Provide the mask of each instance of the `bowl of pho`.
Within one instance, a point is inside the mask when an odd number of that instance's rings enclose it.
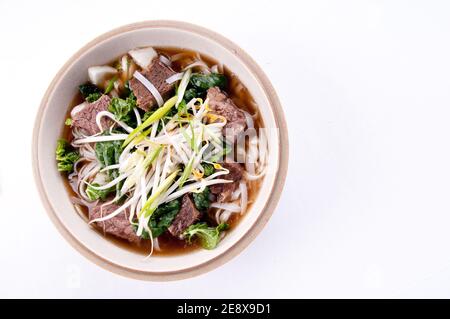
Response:
[[[148,21],[121,27],[96,38],[81,49],[61,68],[46,92],[36,118],[33,140],[33,168],[38,189],[48,214],[65,239],[84,256],[106,269],[122,275],[145,280],[165,281],[195,276],[219,266],[246,248],[268,221],[276,206],[286,177],[288,154],[287,129],[282,109],[272,86],[260,67],[238,46],[218,34],[198,26],[174,21]]]

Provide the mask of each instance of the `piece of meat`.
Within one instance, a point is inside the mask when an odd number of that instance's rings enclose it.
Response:
[[[226,180],[232,180],[232,183],[227,183],[211,185],[210,188],[211,193],[217,196],[217,201],[221,202],[225,202],[229,200],[233,192],[238,188],[240,180],[242,179],[243,173],[243,168],[241,164],[237,163],[228,163],[222,163],[221,166],[229,170],[229,173],[219,177]]]
[[[108,95],[102,95],[99,99],[91,103],[87,103],[84,107],[73,114],[72,123],[72,127],[76,127],[82,130],[86,135],[91,135],[101,132],[96,122],[96,116],[99,112],[107,110],[111,100]],[[101,122],[103,129],[107,128],[111,124],[111,120],[108,118],[102,118]]]
[[[235,142],[238,136],[244,131],[246,127],[246,123],[245,114],[235,105],[233,101],[229,98],[217,87],[213,87],[207,90],[207,98],[209,101],[209,106],[213,113],[215,113],[226,118],[227,122],[223,129],[223,135],[229,140]]]
[[[165,101],[170,96],[173,91],[174,87],[174,83],[168,84],[165,80],[177,72],[174,71],[159,60],[159,58],[155,58],[151,63],[147,69],[140,72],[143,76],[149,80],[158,91]],[[137,99],[137,106],[145,111],[149,110],[156,104],[156,100],[152,94],[140,81],[133,77],[133,78],[129,80],[129,85]]]
[[[175,218],[172,224],[168,229],[171,235],[176,236],[174,237],[182,238],[182,234],[186,228],[187,228],[201,218],[201,214],[196,208],[193,202],[187,193],[182,199],[182,204],[179,212]]]
[[[139,243],[141,239],[137,236],[132,226],[129,221],[128,217],[128,210],[125,210],[116,216],[112,218],[105,221],[94,223],[104,232],[129,241],[135,243]],[[89,221],[99,218],[104,217],[113,212],[120,206],[114,204],[110,204],[102,206],[102,204],[99,204],[91,209],[89,213]]]

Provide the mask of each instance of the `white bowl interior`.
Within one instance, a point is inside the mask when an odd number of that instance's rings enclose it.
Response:
[[[237,75],[251,93],[259,107],[266,128],[276,128],[275,118],[266,95],[257,79],[240,59],[232,52],[214,40],[192,32],[169,27],[154,27],[135,30],[116,35],[101,42],[81,55],[66,71],[54,88],[53,92],[49,95],[49,99],[41,120],[38,139],[38,167],[44,186],[44,190],[56,215],[66,229],[85,247],[103,258],[115,264],[134,270],[156,273],[178,271],[200,265],[222,254],[239,240],[252,226],[260,215],[269,196],[276,176],[272,173],[278,168],[278,160],[279,146],[277,142],[269,144],[269,171],[264,179],[256,201],[234,230],[229,232],[217,248],[211,251],[201,250],[186,254],[167,257],[155,256],[149,259],[144,260],[144,256],[120,247],[105,239],[89,226],[76,212],[69,199],[63,179],[56,169],[54,152],[57,138],[61,136],[61,130],[65,115],[79,84],[87,81],[87,70],[88,66],[105,64],[131,49],[136,47],[147,46],[176,47],[194,50],[212,57],[221,62]],[[272,130],[271,140],[278,141],[278,130]]]

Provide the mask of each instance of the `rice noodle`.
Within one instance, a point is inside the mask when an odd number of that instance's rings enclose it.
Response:
[[[248,112],[244,111],[242,112],[244,113],[246,120],[247,128],[250,129],[254,129],[254,122],[252,117]]]
[[[251,174],[255,174],[255,164],[257,163],[259,155],[258,148],[258,138],[255,133],[255,135],[249,137],[249,141],[248,146],[247,155],[245,163],[246,170]]]
[[[246,211],[248,203],[248,194],[247,187],[246,183],[241,181],[239,185],[239,188],[241,192],[241,214],[242,214]]]
[[[236,200],[240,197],[241,193],[241,189],[239,188],[238,188],[232,193],[231,200],[231,201],[235,201]]]
[[[114,179],[110,182],[104,185],[98,186],[89,185],[94,189],[97,190],[105,190],[110,188],[116,185],[123,180],[127,178],[130,174],[131,173],[125,173]]]
[[[78,205],[82,205],[90,209],[91,208],[96,207],[99,201],[100,200],[98,200],[91,202],[85,200],[78,197],[72,196],[71,195],[70,199],[73,204]]]
[[[189,53],[182,52],[184,53],[179,53],[171,56],[170,58],[172,62],[178,61],[179,60],[186,56]]]
[[[268,148],[266,134],[264,129],[262,129],[261,131],[260,129],[259,142],[259,155],[260,165],[263,165],[265,170],[266,165]]]
[[[211,72],[208,66],[205,62],[201,61],[197,61],[195,62],[190,64],[183,68],[183,71],[185,71],[192,68],[196,67],[200,67],[206,74],[210,74]]]
[[[244,177],[249,181],[253,181],[257,180],[261,178],[265,175],[266,169],[264,168],[260,173],[256,175],[252,174],[246,171],[244,173]]]
[[[220,218],[220,214],[221,216],[222,211],[221,209],[217,209],[215,213],[214,218],[217,224],[220,224],[221,223]]]
[[[100,167],[97,161],[93,161],[85,165],[79,170],[78,175],[76,188],[78,192],[82,198],[83,199],[87,201],[91,201],[91,200],[85,191],[85,187],[87,182],[87,180],[92,179],[97,173],[100,169]]]
[[[219,219],[219,223],[227,222],[229,218],[233,213],[233,212],[227,210],[223,211],[220,215]]]
[[[211,203],[210,207],[222,209],[227,210],[231,212],[241,212],[241,207],[238,205],[234,203],[222,203],[214,202],[216,203]]]

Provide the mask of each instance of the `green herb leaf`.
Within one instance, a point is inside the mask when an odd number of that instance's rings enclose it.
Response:
[[[175,108],[173,108],[161,119],[164,124],[168,124],[166,123],[169,122],[171,118],[177,114],[177,109]],[[142,122],[144,122],[157,110],[152,110],[145,112],[142,118]],[[163,127],[161,121],[158,123],[157,132],[158,134],[162,129]]]
[[[206,177],[212,175],[215,171],[215,169],[213,165],[208,163],[203,163],[202,165],[204,172],[204,176]]]
[[[188,242],[191,242],[193,237],[198,238],[202,247],[209,250],[213,249],[218,245],[220,238],[220,232],[229,229],[229,225],[225,223],[221,223],[216,227],[210,227],[205,223],[196,223],[187,228],[183,233],[183,237],[184,236]]]
[[[101,93],[93,93],[91,94],[86,97],[86,101],[90,103],[92,103],[99,99],[102,95]]]
[[[107,94],[113,90],[114,86],[114,84],[118,78],[117,75],[115,76],[110,80],[109,81],[107,86],[105,90],[105,94]]]
[[[192,193],[193,197],[194,203],[196,207],[199,211],[205,211],[209,208],[210,204],[210,198],[209,200],[210,191],[209,187],[206,187],[203,192],[199,193]]]
[[[152,231],[153,239],[159,236],[166,231],[171,224],[178,213],[180,209],[180,203],[179,199],[176,199],[164,204],[158,206],[157,210],[153,214],[149,221],[149,226]]]
[[[67,118],[65,122],[66,127],[67,126],[71,126],[73,121],[71,118]]]
[[[174,96],[165,102],[164,105],[157,109],[139,126],[134,129],[128,136],[126,140],[123,143],[124,148],[127,145],[140,134],[142,138],[146,136],[145,135],[150,133],[149,129],[147,134],[141,134],[143,131],[156,121],[158,121],[164,117],[175,105],[178,96]]]
[[[225,76],[226,75],[215,73],[211,73],[209,74],[193,74],[190,79],[190,84],[192,84],[192,86],[198,90],[202,90],[205,91],[212,87],[218,86],[221,89],[225,89],[227,85],[227,80]]]
[[[141,209],[141,210],[137,215],[139,218],[143,213],[145,218],[146,217],[152,216],[158,207],[156,203],[155,202],[161,194],[167,190],[173,182],[180,170],[176,170],[170,174],[158,187],[155,191],[147,200]]]
[[[187,114],[187,104],[185,100],[184,99],[179,103],[177,111],[178,112],[178,116],[183,116]]]
[[[92,102],[96,100],[101,96],[102,92],[98,87],[91,83],[87,83],[79,86],[79,90],[84,99],[85,99],[89,102]]]
[[[109,194],[111,194],[113,191],[114,193],[114,188],[110,188],[105,190],[98,190],[92,187],[97,187],[101,186],[97,183],[93,183],[93,184],[88,186],[86,190],[86,194],[88,195],[89,199],[93,201],[99,199],[105,201]]]
[[[185,91],[184,98],[185,101],[190,101],[195,98],[200,97],[201,97],[204,92],[202,91],[198,93],[196,89],[192,87],[190,87]]]
[[[125,122],[128,126],[135,126],[135,118],[133,110],[136,105],[136,98],[132,92],[126,99],[122,99],[117,97],[112,98],[111,102],[108,108],[108,110],[114,114],[117,120]]]
[[[121,141],[107,141],[103,142],[97,142],[95,146],[95,150],[96,156],[102,167],[113,165],[119,163],[119,158],[122,150],[121,145]],[[108,172],[110,179],[114,179],[118,177],[119,173],[117,169],[112,170],[108,170]],[[118,195],[123,183],[121,182],[116,185],[116,191]]]
[[[206,95],[206,91],[210,88],[216,86],[223,90],[227,87],[227,79],[225,75],[216,73],[204,74],[196,74],[191,75],[190,79],[189,84],[184,94],[184,100],[188,102],[195,98],[200,98],[204,99]]]
[[[179,184],[179,188],[181,188],[184,184],[190,175],[191,175],[193,163],[195,159],[195,156],[193,156],[185,167],[183,172],[180,178]]]
[[[56,155],[57,165],[59,171],[69,172],[69,173],[73,171],[73,165],[80,157],[77,151],[64,139],[59,139],[57,143],[56,152],[55,150]]]
[[[103,167],[113,165],[118,163],[121,152],[121,141],[106,141],[104,142],[97,142],[95,146],[95,150],[96,156],[99,161]],[[110,172],[115,170],[109,170]]]

